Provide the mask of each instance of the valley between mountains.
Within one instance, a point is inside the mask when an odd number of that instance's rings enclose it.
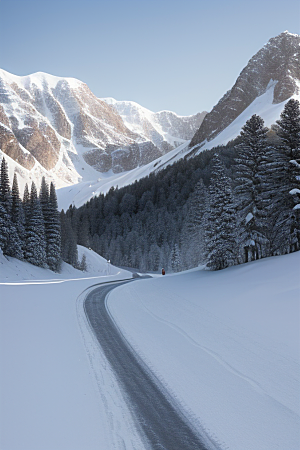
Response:
[[[0,68],[0,450],[300,450],[300,109],[300,36],[286,31],[270,39],[247,63],[234,83],[209,112],[199,108],[199,113],[183,117],[171,111],[153,112],[133,101],[96,97],[83,81],[39,72],[19,77]]]

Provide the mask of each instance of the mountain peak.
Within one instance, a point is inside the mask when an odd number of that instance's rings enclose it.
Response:
[[[291,33],[287,30],[284,31],[284,32],[278,35],[279,36],[284,34],[296,37],[300,36],[298,35],[300,34],[295,34]]]
[[[75,89],[86,84],[81,81],[75,78],[69,77],[61,77],[49,74],[44,72],[39,71],[28,75],[22,76],[15,75],[8,72],[3,69],[0,69],[0,77],[5,80],[9,84],[16,83],[17,85],[22,86],[26,89],[31,85],[34,84],[37,86],[42,88],[44,84],[48,85],[49,87],[54,89],[58,84],[58,83],[63,81],[68,83],[71,88]]]
[[[190,145],[194,146],[206,140],[212,140],[229,125],[258,97],[265,93],[270,86],[270,82],[277,82],[274,88],[273,103],[275,104],[283,102],[299,92],[300,70],[300,36],[286,31],[270,39],[249,61],[247,65],[241,72],[234,85],[221,99],[208,115],[207,114],[200,127],[193,138]]]

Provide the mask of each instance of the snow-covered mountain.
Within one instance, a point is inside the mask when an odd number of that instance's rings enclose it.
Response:
[[[120,116],[95,96],[83,82],[70,78],[61,78],[43,73],[37,73],[23,77],[19,77],[0,70],[0,147],[2,151],[26,169],[31,170],[38,164],[47,171],[55,171],[65,183],[75,183],[82,175],[82,161],[97,169],[101,162],[101,156],[109,145],[122,146],[134,143],[138,137],[126,128]]]
[[[113,107],[121,116],[127,128],[145,138],[145,140],[150,140],[163,154],[177,147],[186,141],[191,139],[201,124],[207,112],[206,111],[190,116],[180,116],[173,112],[167,111],[153,112],[132,101],[118,101],[112,98],[102,98],[105,102]]]
[[[300,93],[300,36],[286,31],[269,40],[267,44],[252,57],[237,79],[234,85],[221,99],[211,112],[206,115],[199,129],[196,133],[191,141],[191,147],[204,142],[211,141],[234,122],[247,108],[255,103],[257,110],[251,109],[252,114],[259,114],[259,109],[262,105],[262,96],[272,89],[272,97],[267,93],[268,100],[264,96],[263,109],[266,113],[266,109],[278,111],[277,105],[283,104],[291,97]]]
[[[124,122],[117,110],[95,96],[84,82],[71,78],[62,78],[39,72],[31,75],[19,77],[0,69],[0,154],[6,154],[11,174],[15,168],[21,177],[21,185],[32,180],[39,182],[43,174],[58,187],[71,185],[81,181],[96,179],[100,176],[99,172],[105,173],[111,170],[116,173],[142,166],[171,150],[193,134],[200,124],[198,115],[185,118],[170,112],[152,113],[149,110],[147,115],[161,117],[156,126],[163,135],[160,139],[152,138],[153,133],[139,133],[142,128],[135,130],[126,125],[131,122],[129,118]],[[173,134],[168,138],[168,130]],[[139,107],[142,112],[148,110]]]
[[[205,116],[202,124],[190,143],[187,142],[166,154],[150,162],[146,165],[124,173],[112,175],[105,178],[100,178],[89,183],[82,183],[68,189],[64,188],[58,194],[60,207],[67,208],[72,202],[78,207],[95,195],[101,192],[106,192],[113,186],[122,187],[150,174],[188,155],[190,157],[204,150],[226,144],[239,135],[241,129],[249,118],[254,114],[261,116],[267,127],[271,127],[278,120],[286,102],[291,98],[297,98],[300,102],[300,36],[284,32],[269,41],[250,61],[238,78],[233,88],[225,94],[214,109]],[[117,108],[128,128],[140,134],[144,133],[143,126],[148,130],[148,122],[156,125],[156,114],[149,111],[132,102],[118,102],[113,99],[104,99],[110,104]],[[166,136],[172,135],[169,130]]]

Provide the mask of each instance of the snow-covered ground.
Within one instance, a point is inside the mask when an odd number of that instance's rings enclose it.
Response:
[[[286,100],[280,103],[273,103],[274,97],[274,90],[277,82],[272,80],[271,80],[265,92],[254,100],[232,123],[213,139],[211,141],[207,142],[200,148],[199,153],[205,149],[212,149],[212,148],[220,145],[224,145],[239,135],[242,128],[245,125],[246,121],[250,119],[253,114],[259,115],[264,121],[265,126],[269,128],[280,118],[280,115],[289,99]],[[300,94],[294,94],[291,98],[295,99],[300,101]]]
[[[135,350],[169,390],[194,423],[205,430],[223,450],[298,450],[300,446],[300,377],[299,358],[300,251],[294,254],[270,258],[216,272],[196,270],[181,274],[140,281],[120,287],[111,292],[108,302],[108,306],[119,327]]]
[[[299,367],[299,274],[300,252],[293,254],[264,260],[227,269],[220,272],[208,272],[197,269],[181,274],[136,281],[117,288],[109,295],[108,304],[111,313],[125,336],[174,397],[190,419],[218,443],[221,450],[296,450],[300,448],[299,423],[300,374]],[[78,253],[86,252],[89,273],[83,273],[64,265],[61,275],[11,259],[0,256],[0,396],[0,449],[7,450],[94,450],[144,449],[115,378],[90,330],[83,311],[83,301],[90,287],[98,283],[128,278],[132,275],[111,266],[104,259],[86,249],[80,248]]]
[[[80,272],[64,263],[62,273],[58,275],[52,272],[12,258],[7,259],[0,253],[0,450],[98,450],[121,449],[124,442],[128,449],[142,449],[129,412],[112,373],[100,353],[87,324],[83,312],[82,304],[87,288],[95,284],[127,278],[131,278],[131,274],[107,264],[104,259],[87,249],[79,248],[79,257],[85,252],[89,272]]]

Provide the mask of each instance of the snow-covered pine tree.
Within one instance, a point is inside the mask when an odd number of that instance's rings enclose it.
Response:
[[[57,198],[54,184],[51,182],[50,186],[49,203],[49,209],[50,215],[47,224],[47,262],[50,269],[56,272],[59,272],[61,265],[61,233],[60,216],[58,210]]]
[[[11,203],[12,205],[11,191],[8,172],[8,167],[4,157],[3,156],[1,164],[0,183],[0,202],[10,216],[11,212]]]
[[[11,225],[10,217],[9,216],[6,210],[2,205],[0,202],[0,247],[5,255],[6,253],[7,246],[9,239],[9,233]]]
[[[49,220],[50,213],[49,202],[49,186],[45,179],[43,175],[42,179],[39,197],[39,199],[43,215],[45,228],[46,236],[47,236],[47,227]]]
[[[13,185],[11,195],[11,211],[10,218],[11,222],[9,232],[9,239],[6,248],[5,253],[9,256],[22,260],[24,259],[24,251],[23,251],[25,240],[24,214],[21,200],[20,199],[16,173],[14,175]]]
[[[46,246],[45,232],[43,216],[41,207],[40,202],[37,195],[37,190],[34,182],[32,182],[30,197],[30,211],[26,221],[26,235],[25,258],[28,262],[40,267],[47,267]]]
[[[171,255],[171,267],[173,272],[179,272],[181,268],[181,261],[179,245],[176,243],[175,243],[172,250]]]
[[[14,224],[10,221],[9,236],[6,248],[3,252],[5,255],[13,257],[22,260],[24,259],[23,244],[19,236],[16,228]]]
[[[278,188],[282,196],[281,211],[276,224],[278,247],[282,253],[291,252],[300,249],[300,104],[298,100],[290,99],[286,104],[277,123],[277,133],[280,139],[281,163],[281,178]]]
[[[59,212],[58,213],[56,193],[54,185],[51,182],[50,191],[49,193],[49,187],[44,176],[42,180],[39,198],[42,210],[45,228],[46,244],[47,263],[50,269],[56,272],[60,271],[61,261],[61,232]]]
[[[188,212],[184,224],[182,232],[182,255],[184,268],[187,269],[198,266],[199,264],[204,262],[205,244],[205,238],[204,234],[205,230],[205,223],[207,215],[208,192],[201,178],[197,183],[193,192],[188,202]]]
[[[231,181],[225,172],[225,168],[218,155],[219,154],[215,154],[212,161],[212,171],[211,180],[209,188],[209,208],[210,212],[207,217],[206,231],[205,235],[206,245],[207,267],[213,270],[219,270],[235,264],[237,260],[237,251],[236,212],[234,199],[231,185]]]
[[[14,175],[12,190],[12,204],[11,217],[12,221],[15,226],[22,243],[24,246],[25,240],[25,216],[22,203],[20,196],[17,178],[17,174],[15,172]]]
[[[30,217],[30,195],[28,185],[26,182],[23,195],[23,204],[22,202],[24,214],[25,220],[25,229],[26,227]]]
[[[3,156],[1,165],[0,188],[0,203],[1,207],[0,214],[1,217],[0,222],[0,232],[1,236],[0,238],[2,250],[5,255],[14,257],[19,259],[23,259],[22,242],[16,228],[16,224],[13,223],[12,218],[12,196],[9,181],[8,172],[8,168],[5,160]]]
[[[78,251],[77,247],[76,236],[72,228],[71,218],[67,215],[62,210],[60,214],[61,230],[61,238],[62,248],[61,250],[62,260],[70,264],[74,267],[78,267]]]
[[[266,195],[269,191],[269,187],[266,183],[266,168],[265,164],[268,160],[268,151],[267,134],[268,130],[264,125],[263,119],[257,115],[253,115],[246,123],[242,129],[241,134],[241,143],[237,145],[238,155],[236,159],[236,167],[235,192],[237,199],[239,214],[239,229],[240,233],[239,240],[241,248],[241,254],[242,262],[246,262],[258,259],[268,255],[270,246],[266,230],[268,210],[266,203]]]
[[[87,267],[86,256],[84,252],[81,260],[81,261],[79,265],[79,269],[82,271],[86,272],[87,271]]]

